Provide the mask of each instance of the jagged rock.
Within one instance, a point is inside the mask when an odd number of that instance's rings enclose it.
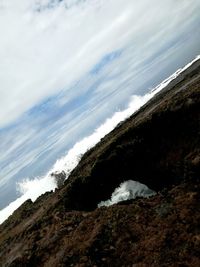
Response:
[[[153,190],[157,191],[181,182],[186,177],[194,178],[198,176],[200,172],[199,156],[200,150],[200,61],[198,61],[150,101],[135,114],[102,139],[102,141],[84,155],[81,161],[69,177],[66,184],[67,188],[64,194],[66,210],[74,209],[79,210],[91,210],[95,208],[100,201],[104,201],[110,197],[115,188],[121,183],[127,180],[136,180],[146,185]],[[190,105],[188,105],[188,99],[190,99]]]
[[[77,167],[63,185],[54,193],[46,193],[35,202],[27,201],[6,221],[0,226],[0,266],[7,267],[81,266],[85,267],[94,266],[119,266],[156,267],[165,266],[174,267],[181,266],[200,267],[200,261],[200,185],[199,181],[200,132],[200,61],[198,61],[141,109],[104,138],[92,149],[85,154]],[[156,190],[158,194],[148,199],[131,200],[109,207],[103,207],[96,209],[98,203],[109,198],[116,187],[122,182],[129,179],[139,181],[145,184],[150,188]],[[57,178],[62,185],[65,174],[61,173]]]
[[[52,174],[50,175],[54,177],[57,184],[57,187],[60,188],[62,187],[66,178],[66,173],[63,171],[59,173],[50,173]]]

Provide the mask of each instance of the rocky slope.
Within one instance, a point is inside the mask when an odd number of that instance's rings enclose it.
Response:
[[[200,266],[200,188],[199,184],[200,158],[200,61],[197,61],[136,113],[101,140],[99,144],[85,154],[80,163],[71,174],[65,184],[54,193],[47,193],[39,198],[35,203],[27,201],[5,222],[0,227],[0,266],[121,266]],[[140,181],[159,193],[149,199],[137,199],[109,207],[96,208],[98,203],[109,198],[116,187],[122,182],[129,179]]]

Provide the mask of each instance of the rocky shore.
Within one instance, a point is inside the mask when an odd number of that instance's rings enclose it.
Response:
[[[137,112],[124,122],[119,125],[83,156],[79,164],[62,186],[64,172],[58,175],[59,187],[55,193],[50,192],[43,195],[34,203],[30,200],[26,201],[21,207],[0,226],[0,266],[4,267],[57,266],[120,266],[132,266],[136,267],[155,266],[191,266],[200,267],[200,187],[199,183],[200,165],[200,61],[198,61],[181,74]],[[97,208],[98,203],[109,199],[114,190],[123,182],[129,180],[139,181],[155,191],[156,195],[149,198],[139,198],[127,201],[108,207]]]

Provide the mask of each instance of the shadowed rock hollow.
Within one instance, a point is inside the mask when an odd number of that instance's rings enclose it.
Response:
[[[156,266],[167,266],[174,267],[181,266],[200,267],[200,187],[199,183],[200,161],[200,61],[198,61],[189,68],[131,117],[102,139],[100,143],[85,154],[66,182],[61,186],[64,173],[56,174],[61,187],[54,193],[47,193],[42,196],[34,203],[30,200],[26,202],[6,221],[0,226],[0,267],[15,267],[72,266],[81,267],[94,266],[137,267]],[[113,191],[122,182],[128,180],[136,180],[145,184],[150,188],[158,192],[158,194],[148,199],[141,199],[131,200],[109,207],[96,208],[99,202],[110,198]]]
[[[199,72],[200,74],[199,62],[197,62],[149,102],[135,114],[109,134],[95,147],[85,154],[77,168],[74,170],[66,183],[67,187],[65,198],[65,205],[66,209],[90,210],[94,209],[101,200],[105,200],[109,198],[116,187],[122,182],[126,180],[136,180],[147,185],[150,188],[156,191],[180,182],[185,178],[195,178],[199,172],[200,160],[200,107]]]

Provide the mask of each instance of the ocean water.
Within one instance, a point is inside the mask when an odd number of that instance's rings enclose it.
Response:
[[[129,117],[149,100],[157,93],[167,86],[170,82],[177,78],[180,74],[188,68],[195,62],[200,59],[200,54],[191,62],[184,67],[178,70],[158,85],[143,96],[135,95],[131,96],[128,108],[118,112],[114,113],[114,115],[106,120],[103,124],[94,131],[91,135],[87,136],[77,143],[67,152],[65,156],[57,160],[50,170],[43,176],[32,179],[26,179],[16,185],[16,187],[20,195],[16,200],[12,202],[6,207],[0,211],[0,223],[4,222],[19,206],[29,199],[35,201],[38,197],[46,192],[55,190],[57,186],[55,179],[51,174],[54,173],[59,173],[63,171],[67,174],[66,180],[71,172],[78,164],[83,154],[98,143],[102,138],[116,127],[119,123],[123,121]],[[124,190],[117,190],[117,199],[124,198],[120,194],[124,195]],[[114,200],[109,200],[105,205],[109,204],[116,203],[115,198],[116,194],[114,192]],[[133,184],[128,183],[128,187],[125,183],[125,187],[129,189],[129,185],[131,185],[131,190],[133,190]],[[138,191],[142,191],[140,185],[134,194],[137,195]],[[122,189],[124,189],[124,185],[122,185]]]

